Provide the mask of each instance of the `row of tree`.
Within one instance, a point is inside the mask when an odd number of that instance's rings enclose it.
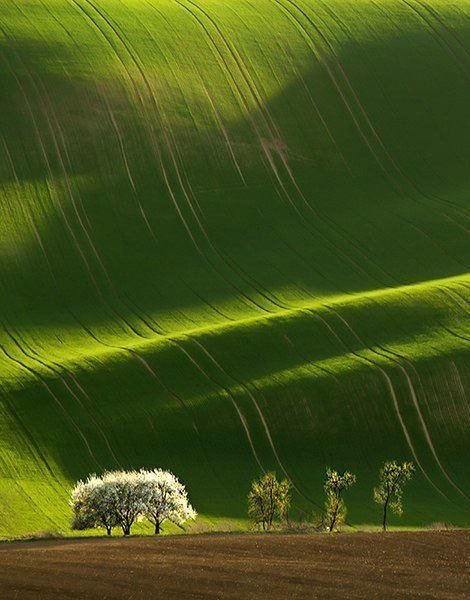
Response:
[[[189,503],[185,487],[171,472],[158,469],[141,471],[117,471],[107,472],[100,476],[92,475],[85,481],[78,481],[71,494],[71,505],[73,512],[72,529],[81,530],[104,526],[109,536],[114,526],[121,526],[124,535],[129,535],[135,520],[147,519],[155,526],[155,535],[160,533],[162,525],[165,521],[170,521],[181,527],[185,521],[196,518],[196,512]]]
[[[259,479],[253,482],[248,497],[248,513],[252,520],[264,530],[270,530],[276,521],[287,521],[291,502],[291,483],[287,480],[278,481],[275,474],[271,472],[264,475]],[[386,531],[389,510],[400,516],[403,511],[403,489],[405,484],[411,477],[414,471],[414,465],[410,462],[399,463],[395,461],[386,461],[380,470],[378,483],[373,491],[373,500],[382,506],[382,529]],[[331,532],[339,528],[346,518],[347,510],[343,495],[346,490],[356,483],[357,479],[355,475],[347,471],[341,474],[334,470],[327,467],[324,488],[326,496],[323,513],[319,524],[320,528]]]
[[[155,534],[159,534],[165,520],[182,527],[187,520],[195,519],[196,512],[189,502],[185,487],[171,472],[158,469],[141,471],[116,471],[106,472],[102,476],[92,475],[85,481],[78,481],[71,494],[71,505],[73,512],[72,529],[80,530],[103,527],[110,536],[113,527],[120,526],[125,536],[130,534],[132,525],[138,520],[146,519],[154,525]],[[248,513],[252,520],[264,530],[271,530],[276,522],[287,521],[291,502],[292,484],[287,480],[278,481],[275,474],[270,472],[253,482],[248,497]],[[382,527],[385,532],[389,510],[401,516],[403,509],[402,501],[404,484],[411,478],[414,468],[411,462],[386,461],[380,470],[378,485],[373,489],[374,500],[383,506]],[[357,480],[356,476],[348,471],[341,473],[327,467],[324,488],[326,496],[320,527],[330,532],[339,528],[344,521],[347,513],[344,494]]]

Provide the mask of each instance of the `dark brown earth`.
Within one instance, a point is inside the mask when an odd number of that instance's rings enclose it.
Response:
[[[0,599],[111,599],[160,598],[182,600],[192,598],[283,599],[300,598],[470,598],[469,558],[470,554],[470,532],[462,531],[412,533],[291,535],[206,535],[145,538],[17,542],[0,544]]]

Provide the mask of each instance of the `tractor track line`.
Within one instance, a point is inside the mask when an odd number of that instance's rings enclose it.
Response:
[[[268,133],[268,140],[261,138],[262,146],[272,170],[284,194],[301,218],[305,219],[305,223],[310,223],[300,212],[284,184],[271,154],[271,150],[275,150],[290,181],[302,202],[315,218],[321,221],[338,236],[346,240],[348,245],[352,244],[362,257],[374,264],[372,260],[364,253],[360,247],[356,244],[333,222],[310,204],[301,189],[282,151],[275,141],[281,139],[280,133],[268,107],[257,87],[255,80],[251,78],[250,73],[241,56],[225,37],[220,28],[210,15],[198,7],[196,3],[191,0],[185,0],[196,7],[206,16],[216,29],[224,44],[234,59],[241,76],[246,83],[259,113],[263,117],[263,121]],[[383,281],[376,278],[372,274],[365,271],[349,254],[344,252],[324,233],[316,225],[317,231],[329,245],[333,246],[336,252],[352,264],[363,274],[376,280],[380,285],[385,285]],[[391,276],[375,263],[375,267],[379,268],[387,277]],[[217,46],[211,35],[210,39],[213,45]],[[210,37],[208,30],[204,28]],[[265,111],[267,116],[263,116]]]
[[[18,359],[14,358],[1,344],[0,348],[6,357],[15,364],[19,365],[22,369],[40,381],[41,385],[45,388],[48,394],[53,400],[55,404],[59,407],[64,414],[67,421],[69,421],[82,441],[86,449],[92,460],[97,466],[101,468],[101,465],[99,461],[96,457],[86,437],[73,417],[72,417],[63,404],[56,395],[39,372],[33,369]]]
[[[396,392],[391,378],[385,369],[376,361],[366,356],[362,356],[351,348],[339,336],[328,322],[318,313],[312,312],[307,309],[307,313],[313,315],[321,321],[331,334],[347,352],[353,354],[363,364],[364,362],[370,365],[380,373],[385,381],[390,394],[397,417],[408,446],[418,466],[426,479],[430,484],[442,497],[451,502],[444,492],[435,484],[424,468],[419,458],[415,449],[409,432],[400,409]],[[331,309],[326,304],[324,308]]]
[[[461,218],[468,220],[469,214],[463,207],[459,206],[452,202],[421,190],[418,186],[406,173],[393,157],[385,143],[375,127],[364,106],[361,101],[358,93],[352,84],[341,62],[337,56],[331,44],[309,17],[302,11],[305,17],[319,33],[342,77],[367,125],[368,129],[384,153],[388,162],[393,168],[402,178],[418,195],[441,205],[445,205],[457,212]],[[438,214],[453,222],[454,225],[461,228],[468,233],[468,230],[446,213],[439,212]],[[335,19],[339,26],[344,29],[344,24],[329,6],[325,10]],[[401,182],[388,171],[390,177],[394,180],[396,185],[401,186]],[[421,204],[417,199],[409,195],[415,202]],[[284,0],[292,4],[296,4],[291,0]],[[405,189],[403,193],[407,193]]]
[[[152,105],[161,125],[161,130],[166,143],[166,147],[170,155],[178,182],[189,209],[201,231],[213,250],[216,250],[209,238],[206,231],[195,210],[192,204],[182,178],[175,153],[174,145],[171,141],[151,86],[137,58],[132,51],[129,44],[119,32],[116,26],[112,24],[107,16],[101,11],[89,0],[84,0],[87,4],[91,6],[104,21],[121,43],[136,67],[148,91]],[[166,171],[163,165],[163,159],[160,152],[160,159],[163,173],[166,185],[175,206],[186,227],[188,233],[197,251],[205,261],[229,286],[233,288],[247,300],[261,310],[267,310],[267,309],[247,295],[222,274],[205,254],[200,246],[197,242],[183,216],[171,187]],[[119,57],[114,44],[109,38],[76,0],[71,0],[80,7],[102,33],[109,42]],[[219,258],[224,259],[218,251]],[[125,65],[121,58],[122,65]]]
[[[251,400],[257,412],[265,432],[266,436],[275,458],[282,471],[292,484],[295,490],[312,504],[318,507],[317,503],[310,498],[295,484],[288,471],[284,465],[280,457],[264,414],[259,404],[254,395],[247,385],[230,374],[217,360],[209,351],[200,340],[193,338],[192,340],[202,351],[218,368],[224,374],[242,388]]]
[[[50,359],[49,364],[40,358],[37,352],[30,348],[30,354],[24,349],[25,341],[20,342],[9,329],[4,322],[0,322],[0,324],[4,331],[12,342],[25,357],[37,362],[55,375],[61,382],[67,391],[74,399],[93,423],[95,427],[101,436],[108,450],[118,466],[123,467],[114,451],[104,430],[92,413],[84,404],[77,393],[72,388],[62,374],[61,370],[70,377],[81,393],[87,400],[91,400],[89,396],[70,371],[62,365],[59,365]]]
[[[329,54],[354,102],[366,125],[368,131],[372,138],[384,154],[386,161],[419,195],[430,200],[451,206],[456,210],[460,211],[462,207],[457,207],[453,204],[439,198],[435,198],[421,191],[397,163],[388,150],[373,124],[348,76],[336,55],[330,43],[320,29],[302,8],[291,0],[284,0],[302,15],[318,35],[325,45]],[[303,32],[314,54],[324,66],[334,86],[337,90],[360,135],[385,175],[400,193],[408,194],[401,181],[390,171],[374,149],[373,144],[369,139],[368,134],[364,132],[340,84],[335,75],[328,59],[321,48],[316,44],[305,28],[290,10],[286,9],[281,0],[274,0],[294,21]],[[462,227],[445,213],[438,212],[439,216],[444,216],[453,222],[455,226]],[[462,218],[468,218],[464,210]],[[420,201],[414,198],[415,202],[421,205]],[[339,21],[338,17],[334,17]]]
[[[375,350],[372,344],[368,343],[360,337],[347,320],[336,310],[328,307],[341,321],[361,345],[368,349],[375,354],[383,357],[396,364],[405,377],[410,393],[413,405],[418,416],[419,421],[427,443],[430,450],[440,470],[449,483],[453,487],[464,497],[468,500],[470,499],[452,479],[443,465],[438,455],[430,435],[419,404],[415,388],[407,370],[403,365],[402,361],[408,364],[420,381],[419,375],[414,365],[411,360],[398,353],[385,348],[379,344],[375,346],[383,351]],[[393,358],[389,355],[395,356]]]
[[[414,3],[408,0],[401,0],[401,2],[407,6],[421,21],[425,23],[429,30],[433,33],[435,38],[441,47],[444,48],[453,59],[456,65],[466,80],[470,83],[470,74],[467,66],[462,64],[460,59],[452,47],[427,15],[423,14],[415,5],[416,4],[419,6],[432,16],[447,33],[449,33],[448,29],[443,24],[434,12],[427,6],[425,4],[418,1],[414,2]]]

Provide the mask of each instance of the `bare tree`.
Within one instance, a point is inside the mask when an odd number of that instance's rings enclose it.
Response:
[[[380,470],[379,475],[379,481],[377,485],[374,489],[374,501],[379,504],[383,505],[382,529],[385,533],[387,525],[388,508],[397,515],[401,516],[403,512],[403,506],[402,502],[403,494],[403,488],[407,481],[411,478],[414,471],[414,466],[412,462],[404,462],[400,464],[395,461],[386,461]]]

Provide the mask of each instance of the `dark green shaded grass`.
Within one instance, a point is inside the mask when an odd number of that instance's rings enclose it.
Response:
[[[420,466],[410,486],[403,526],[422,526],[438,520],[468,526],[468,257],[468,3],[370,1],[238,2],[103,2],[49,0],[29,3],[27,10],[5,1],[0,14],[0,394],[1,409],[0,532],[8,535],[68,528],[68,494],[73,480],[106,468],[168,467],[180,475],[201,515],[216,522],[245,518],[245,495],[251,479],[267,468],[292,479],[296,487],[294,513],[301,519],[319,507],[324,466],[352,469],[360,481],[350,494],[350,524],[375,523],[379,511],[370,498],[379,463],[388,458],[412,459]]]

